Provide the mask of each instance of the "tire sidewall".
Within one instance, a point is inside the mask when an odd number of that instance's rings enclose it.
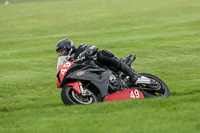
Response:
[[[72,88],[72,86],[66,86],[62,88],[61,94],[61,98],[64,104],[67,105],[75,105],[78,104],[73,101],[72,100],[69,95],[69,91],[73,91]],[[95,100],[94,104],[95,103],[99,102],[98,101],[97,97],[91,90],[90,92],[92,93],[93,97]]]

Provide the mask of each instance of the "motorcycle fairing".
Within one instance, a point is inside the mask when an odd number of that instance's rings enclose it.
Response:
[[[73,64],[73,62],[67,62],[65,63],[61,66],[58,68],[57,73],[57,78],[56,82],[57,88],[63,87],[61,85],[61,84],[66,74],[66,73]]]
[[[102,97],[106,96],[108,91],[109,77],[112,73],[111,71],[106,71],[102,72],[101,76],[98,75],[90,71],[93,71],[93,69],[88,69],[86,70],[81,70],[72,74],[73,75],[69,75],[71,76],[66,78],[81,80],[88,81],[89,81],[98,88],[99,92],[100,92]],[[85,73],[81,75],[79,75],[80,71],[81,73]]]
[[[130,88],[132,89],[123,90],[107,96],[105,98],[105,102],[116,101],[126,100],[133,99],[144,99],[144,97],[143,93],[139,90],[135,88]]]
[[[98,89],[101,94],[102,97],[106,96],[108,91],[109,77],[112,73],[112,72],[105,69],[99,68],[98,66],[94,66],[86,64],[79,64],[71,62],[66,62],[66,63],[59,67],[59,68],[57,71],[57,81],[56,79],[57,88],[60,88],[64,86],[69,85],[73,79],[77,81],[78,80],[89,81]],[[79,89],[74,89],[75,91]],[[77,71],[78,70],[80,71]],[[77,92],[78,94],[78,91]]]
[[[57,88],[61,88],[60,84],[58,80],[58,78],[56,78],[56,84]]]
[[[92,73],[90,70],[90,69],[86,70],[81,70],[72,74],[73,75],[69,75],[71,76],[66,78],[68,78],[82,80],[93,81],[102,83],[103,82],[110,76],[112,72],[110,71],[106,71],[101,73],[101,75],[97,75],[96,73]],[[81,72],[85,74],[79,75],[79,74]]]

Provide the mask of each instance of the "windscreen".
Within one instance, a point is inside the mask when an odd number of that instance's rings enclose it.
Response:
[[[57,69],[63,64],[66,62],[67,62],[67,57],[69,56],[61,56],[58,58],[57,65]]]
[[[70,55],[59,56],[57,63],[57,69],[62,65],[68,61],[71,61],[74,56],[74,54]]]

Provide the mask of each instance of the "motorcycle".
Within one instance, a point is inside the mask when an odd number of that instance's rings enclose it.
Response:
[[[62,88],[61,94],[61,98],[64,104],[67,105],[84,104],[88,104],[100,102],[105,102],[125,100],[134,99],[142,99],[152,97],[166,97],[170,96],[170,91],[167,85],[159,78],[151,74],[145,73],[138,73],[138,79],[133,85],[131,82],[129,76],[124,75],[121,71],[115,72],[111,70],[111,69],[101,64],[97,61],[95,57],[85,60],[78,60],[63,62],[67,58],[60,56],[58,59],[56,81],[57,88]],[[136,59],[135,55],[130,55],[122,59],[122,60],[126,65],[131,66],[131,63]],[[69,58],[71,57],[66,57]]]

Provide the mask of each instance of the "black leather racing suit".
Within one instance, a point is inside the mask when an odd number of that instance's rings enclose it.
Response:
[[[74,58],[75,59],[84,59],[88,57],[86,56],[92,56],[96,54],[97,53],[97,57],[97,61],[109,67],[109,68],[113,68],[112,70],[118,71],[118,70],[123,72],[125,74],[129,76],[133,84],[134,83],[135,83],[138,78],[137,72],[130,67],[125,64],[124,63],[124,62],[115,56],[114,55],[113,53],[108,50],[100,50],[98,53],[96,52],[98,51],[98,47],[94,46],[90,46],[85,44],[81,44],[76,50],[76,52]]]

